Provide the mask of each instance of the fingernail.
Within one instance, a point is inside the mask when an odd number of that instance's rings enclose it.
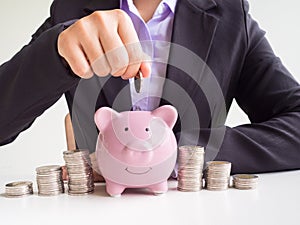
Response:
[[[93,77],[94,73],[92,69],[90,67],[89,70],[84,74],[84,78],[89,79],[89,78]]]
[[[122,76],[120,77],[124,80],[128,80],[132,77],[128,77]]]

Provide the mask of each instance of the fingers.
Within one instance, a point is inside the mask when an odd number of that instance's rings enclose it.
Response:
[[[99,30],[109,30],[108,31],[104,33],[100,31],[99,34],[102,47],[105,53],[106,58],[110,67],[111,71],[110,70],[111,75],[116,76],[120,76],[124,74],[129,63],[128,53],[120,35],[117,31],[118,22],[117,21],[115,29],[107,28],[107,24],[100,23],[101,28],[103,28]],[[120,10],[115,12],[116,14],[113,18],[116,20],[118,20],[118,14],[122,14]],[[131,32],[130,30],[127,32]]]
[[[140,68],[141,71],[144,78],[146,78],[150,76],[151,72],[151,63],[149,62],[142,62]]]
[[[98,41],[97,37],[93,36],[82,40],[82,44],[81,44],[84,50],[86,56],[94,73],[98,75],[99,76],[104,76],[108,75],[111,71],[111,69],[105,56],[101,45],[99,39]]]
[[[58,50],[60,55],[65,58],[65,59],[68,63],[74,73],[80,77],[85,78],[90,78],[93,74],[84,52],[82,48],[80,46],[75,40],[71,40],[67,39],[65,35],[63,33],[59,36],[58,43]]]
[[[93,76],[93,73],[90,66],[88,61],[87,60],[84,52],[82,48],[79,47],[81,46],[75,46],[71,49],[69,49],[69,51],[67,61],[71,68],[74,73],[83,78],[85,78],[87,79]]]
[[[118,33],[125,47],[128,54],[128,64],[126,69],[122,75],[123,80],[124,79],[128,79],[134,77],[138,72],[140,67],[141,61],[142,49],[139,42],[138,36],[132,23],[130,19],[127,15],[124,15],[120,14],[119,16]]]
[[[81,41],[80,43],[83,50],[92,70],[99,76],[105,76],[109,74],[110,72],[110,67],[107,61],[102,48],[98,35],[92,35],[89,31],[93,26],[89,24],[92,22],[86,22],[86,26],[88,26],[88,28],[86,27],[81,29]]]
[[[103,43],[103,48],[106,53],[105,55],[111,70],[110,73],[111,75],[116,77],[120,76],[124,74],[129,63],[128,54],[125,47],[118,36],[114,36],[109,40],[113,40],[109,45],[105,44],[108,42]]]
[[[99,76],[105,76],[109,74],[116,76],[120,76],[124,79],[128,79],[134,77],[141,68],[144,77],[149,77],[151,67],[145,63],[143,63],[149,59],[143,52],[138,37],[131,20],[127,14],[121,10],[111,10],[109,11],[97,11],[90,15],[79,20],[59,35],[58,42],[58,47],[59,53],[68,63],[74,73],[83,78],[90,78],[95,73]]]
[[[147,59],[148,58],[144,52],[143,52],[141,44],[140,44],[138,36],[133,25],[133,24],[128,16],[123,16],[126,17],[121,19],[118,28],[118,32],[128,53],[129,62],[127,68],[125,72],[122,76],[123,79],[128,79],[136,76],[136,75],[140,69],[141,65],[141,63]],[[147,75],[148,77],[148,72]]]
[[[141,50],[140,43],[138,42],[136,43],[131,44],[125,43],[125,45],[127,50],[129,61],[126,71],[123,73],[122,78],[124,79],[128,79],[134,77],[138,72],[139,71],[142,60],[141,54]]]
[[[103,30],[107,30],[107,23],[103,24],[100,23],[101,31],[99,34],[102,47],[105,53],[105,58],[106,58],[111,70],[110,73],[114,76],[120,76],[124,79],[128,79],[134,77],[140,69],[141,63],[145,60],[149,58],[143,52],[136,32],[132,22],[128,15],[124,11],[120,10],[114,10],[115,15],[113,18],[117,19],[117,27],[110,32],[103,32]],[[104,57],[100,57],[102,58],[96,60],[92,67],[93,68],[102,65]],[[147,71],[146,74],[150,74]]]

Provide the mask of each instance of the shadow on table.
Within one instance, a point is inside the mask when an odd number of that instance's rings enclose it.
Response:
[[[132,195],[140,195],[155,196],[155,194],[148,189],[146,188],[126,188],[124,192],[120,195],[124,196],[123,195],[127,196]],[[107,197],[112,198],[111,196],[107,194],[106,189],[105,183],[96,183],[95,186],[95,190],[93,194],[94,195],[102,197]],[[173,192],[173,188],[169,188],[169,192],[171,189]]]
[[[4,193],[0,193],[0,198],[6,198],[6,194]]]

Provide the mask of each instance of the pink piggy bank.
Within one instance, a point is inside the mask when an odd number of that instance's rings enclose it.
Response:
[[[175,166],[177,155],[177,143],[172,130],[178,115],[176,109],[172,106],[167,105],[158,108],[152,112],[146,111],[131,111],[119,113],[110,108],[106,107],[100,108],[95,114],[95,122],[99,130],[98,142],[96,148],[96,153],[97,163],[101,173],[106,181],[106,191],[111,196],[120,196],[125,188],[136,188],[147,187],[155,194],[165,193],[168,189],[167,180]]]

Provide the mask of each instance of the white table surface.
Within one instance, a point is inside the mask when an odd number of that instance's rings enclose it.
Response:
[[[300,171],[287,172],[267,174],[260,174],[259,187],[255,190],[244,191],[233,189],[218,192],[205,190],[191,193],[181,192],[176,190],[177,181],[169,181],[169,192],[160,196],[155,196],[142,190],[128,190],[119,198],[114,198],[107,196],[104,184],[97,185],[96,190],[93,194],[86,196],[81,196],[77,197],[64,194],[54,197],[41,197],[36,194],[27,197],[19,198],[7,198],[2,194],[0,197],[0,225],[35,224],[123,224],[140,224],[138,225],[147,224],[198,225],[202,224],[231,225],[257,224],[272,225],[277,224],[300,225]],[[4,192],[4,185],[10,181],[19,180],[15,177],[1,175],[0,180],[1,187],[0,193]],[[34,176],[27,176],[28,179],[34,181]]]

